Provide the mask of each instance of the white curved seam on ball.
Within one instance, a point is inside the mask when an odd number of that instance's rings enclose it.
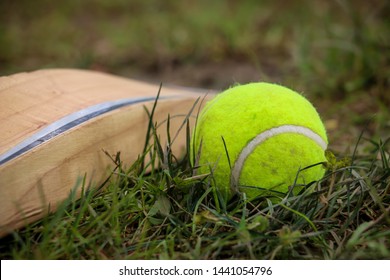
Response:
[[[323,150],[326,150],[327,144],[319,135],[310,129],[306,127],[294,125],[285,125],[273,128],[272,128],[263,132],[259,134],[252,140],[246,145],[239,155],[235,163],[231,173],[231,187],[236,188],[240,177],[242,168],[246,160],[250,154],[254,151],[257,146],[261,144],[268,139],[274,136],[286,133],[294,133],[303,135],[311,139],[317,143]]]

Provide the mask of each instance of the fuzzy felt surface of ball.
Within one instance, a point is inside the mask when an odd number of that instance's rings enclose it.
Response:
[[[270,194],[284,195],[292,185],[296,194],[308,183],[321,179],[324,175],[325,169],[322,163],[326,162],[325,153],[328,143],[325,127],[317,111],[306,98],[292,90],[276,84],[264,83],[252,83],[244,85],[238,85],[226,90],[207,103],[198,117],[191,144],[194,164],[197,168],[197,173],[212,173],[212,182],[227,201],[235,192],[245,192],[249,199]]]

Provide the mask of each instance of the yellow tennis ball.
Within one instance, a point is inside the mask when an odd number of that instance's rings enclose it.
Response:
[[[216,188],[228,199],[236,192],[246,192],[248,199],[273,193],[286,193],[290,186],[295,186],[295,193],[300,190],[304,185],[322,178],[325,172],[322,162],[326,162],[325,153],[328,142],[325,128],[316,110],[308,100],[301,95],[285,87],[279,85],[266,83],[252,83],[233,87],[218,95],[206,104],[198,118],[191,143],[198,168],[198,173],[207,173],[211,171]]]

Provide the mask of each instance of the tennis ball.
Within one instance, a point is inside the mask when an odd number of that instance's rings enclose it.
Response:
[[[290,186],[294,186],[294,193],[300,191],[304,185],[322,178],[325,172],[322,162],[326,162],[325,153],[328,142],[325,128],[316,110],[308,100],[301,95],[283,86],[267,83],[252,83],[235,86],[223,92],[207,103],[198,117],[191,144],[192,149],[198,174],[211,172],[216,187],[224,196],[227,201],[235,192],[246,192],[248,199],[273,194],[286,194]]]

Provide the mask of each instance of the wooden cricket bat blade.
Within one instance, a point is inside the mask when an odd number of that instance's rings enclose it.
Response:
[[[44,216],[48,210],[54,211],[59,204],[68,198],[78,180],[86,176],[89,185],[98,187],[108,176],[115,165],[105,151],[112,155],[120,152],[122,161],[130,165],[143,153],[149,121],[148,112],[152,112],[159,89],[160,94],[153,116],[153,123],[162,124],[170,117],[170,133],[177,136],[172,146],[174,154],[181,155],[185,150],[186,140],[185,123],[188,119],[193,125],[200,107],[203,103],[198,100],[210,97],[209,91],[189,88],[156,85],[97,72],[71,69],[51,69],[17,74],[0,78],[0,212],[0,237]],[[166,126],[162,125],[157,132],[163,144],[167,142]],[[81,188],[76,190],[76,198],[80,196]]]

